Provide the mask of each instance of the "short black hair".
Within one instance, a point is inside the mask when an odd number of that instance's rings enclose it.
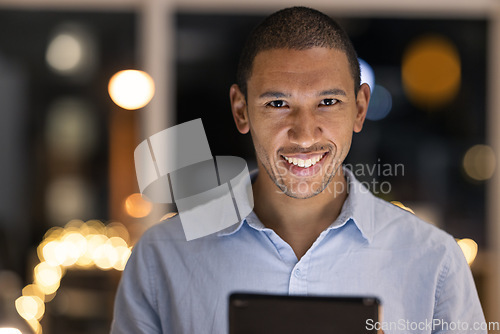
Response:
[[[285,48],[283,49],[304,50],[316,47],[323,47],[340,50],[346,54],[354,82],[354,88],[356,96],[360,86],[360,67],[356,52],[347,34],[336,21],[319,11],[305,7],[291,7],[277,11],[266,18],[258,25],[251,32],[242,50],[237,70],[237,84],[245,96],[247,95],[247,82],[250,77],[254,59],[259,52],[267,50]]]

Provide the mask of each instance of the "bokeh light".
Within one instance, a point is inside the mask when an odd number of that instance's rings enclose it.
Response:
[[[29,325],[33,331],[34,334],[42,334],[42,328],[40,322],[36,319],[29,319],[31,320],[26,320],[26,321]]]
[[[46,262],[41,262],[35,267],[34,272],[34,281],[39,287],[41,291],[45,294],[50,294],[54,293],[58,289],[60,285],[60,281],[63,275],[63,271],[61,267],[52,265]]]
[[[398,201],[391,201],[390,203],[399,207],[402,209],[412,213],[413,214],[415,214],[413,210],[410,208],[406,206],[402,203]]]
[[[141,108],[147,105],[154,96],[155,88],[153,79],[146,72],[135,70],[125,70],[117,73],[109,80],[108,91],[111,98],[117,105],[125,109],[132,110]]]
[[[119,246],[115,248],[117,256],[117,260],[113,263],[113,268],[119,271],[123,271],[125,268],[127,262],[131,254],[131,248],[129,247]]]
[[[129,196],[128,196],[124,203],[126,212],[131,216],[135,218],[139,218],[146,217],[151,212],[152,208],[152,204],[144,199],[141,194],[135,193]]]
[[[106,226],[106,235],[111,238],[115,237],[119,237],[125,241],[125,243],[129,243],[130,239],[130,236],[128,231],[123,224],[112,222]]]
[[[408,97],[415,105],[430,109],[438,108],[452,101],[458,93],[461,82],[461,62],[459,54],[454,44],[445,37],[436,35],[429,35],[418,39],[412,42],[406,50],[402,60],[402,79],[404,88]]]
[[[40,319],[43,315],[45,311],[45,305],[43,301],[39,297],[35,296],[22,296],[15,300],[15,305],[16,309],[20,316],[24,318],[25,320]]]
[[[473,179],[478,181],[482,181],[490,179],[493,175],[495,171],[496,167],[496,158],[495,154],[493,150],[490,146],[486,145],[475,145],[468,149],[464,156],[463,161],[463,166],[464,170],[469,177]]]
[[[57,27],[49,43],[46,51],[45,58],[50,68],[57,73],[63,75],[87,75],[95,68],[97,56],[96,42],[87,29],[83,26],[72,23],[67,23]]]
[[[50,302],[55,296],[60,286],[61,280],[67,270],[72,268],[85,269],[116,270],[123,271],[130,256],[132,247],[128,243],[130,238],[129,233],[123,224],[117,222],[113,222],[107,225],[98,220],[90,220],[86,222],[75,219],[70,221],[63,227],[52,227],[45,234],[42,241],[37,248],[37,254],[40,260],[33,270],[34,276],[34,283],[26,286],[22,289],[22,296],[15,301],[16,311],[25,319],[35,333],[42,333],[42,328],[39,322],[45,311],[45,303]]]
[[[392,96],[389,91],[382,86],[379,85],[375,85],[371,96],[367,113],[366,118],[373,121],[377,121],[385,118],[390,112],[392,108]]]
[[[61,72],[67,72],[75,69],[81,61],[83,52],[82,51],[82,46],[79,40],[74,36],[70,34],[58,34],[50,43],[46,55],[46,59],[50,66],[54,69]]]
[[[476,257],[478,251],[478,247],[477,243],[473,240],[468,238],[463,239],[457,240],[458,245],[459,245],[463,252],[468,264],[471,265]]]
[[[30,284],[28,285],[22,289],[22,295],[25,296],[35,296],[39,298],[43,301],[45,302],[45,295],[38,285],[34,284]]]
[[[92,109],[87,103],[79,99],[67,97],[56,100],[49,108],[47,118],[45,133],[45,138],[49,150],[60,158],[77,161],[88,156],[96,148],[98,140],[97,135],[97,121]]]
[[[360,64],[361,80],[361,84],[366,82],[369,86],[372,93],[375,87],[375,76],[374,72],[372,68],[367,62],[360,58],[358,58],[359,64]]]
[[[22,333],[19,329],[13,328],[0,328],[0,334],[22,334]]]
[[[94,190],[86,180],[76,176],[64,176],[56,179],[48,184],[46,196],[46,208],[49,219],[54,223],[62,225],[73,217],[88,217],[94,210]]]

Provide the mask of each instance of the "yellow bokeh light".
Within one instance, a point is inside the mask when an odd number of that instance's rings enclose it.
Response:
[[[108,270],[112,268],[118,260],[118,253],[114,247],[109,243],[100,246],[94,251],[93,259],[97,267],[104,270]]]
[[[69,268],[77,267],[87,269],[95,266],[102,270],[113,269],[123,271],[131,253],[131,248],[128,243],[130,237],[127,229],[122,223],[114,222],[105,226],[100,220],[92,220],[85,222],[78,220],[71,220],[64,228],[58,227],[51,228],[46,232],[42,241],[36,249],[41,262],[34,267],[34,283],[23,288],[21,297],[16,300],[15,305],[18,312],[26,321],[36,334],[42,334],[42,328],[39,321],[45,312],[45,304],[51,301],[55,296],[65,272]],[[0,334],[3,329],[7,330],[9,328],[0,328]],[[4,333],[17,333],[12,331]]]
[[[22,333],[19,329],[13,328],[0,328],[0,334],[22,334]]]
[[[20,316],[27,320],[30,320],[34,319],[38,320],[42,318],[45,311],[45,305],[43,301],[39,297],[35,296],[22,296],[15,300],[15,306],[17,311]]]
[[[141,108],[147,105],[154,96],[155,88],[153,79],[146,72],[135,70],[125,70],[117,73],[111,78],[108,87],[108,91],[111,98],[117,105],[125,109],[132,110]]]
[[[41,290],[47,295],[52,295],[56,293],[60,286],[60,281],[57,281],[57,282],[51,285],[46,284],[42,284],[39,282],[35,282],[39,285]],[[46,297],[46,301],[50,301],[47,299]]]
[[[405,205],[398,201],[391,201],[390,203],[399,207],[407,211],[413,213],[411,214],[415,214],[413,210],[410,208],[405,206]]]
[[[461,63],[459,54],[452,42],[441,36],[433,35],[420,38],[412,43],[405,52],[402,62],[402,79],[404,88],[408,97],[416,105],[427,108],[435,108],[440,107],[449,102],[458,94],[461,82]]]
[[[463,161],[463,167],[467,175],[471,178],[475,180],[481,181],[489,179],[493,176],[496,168],[496,159],[495,154],[493,150],[490,146],[486,145],[475,145],[468,150],[464,156]]]
[[[474,240],[467,238],[463,239],[461,239],[457,241],[458,244],[462,250],[466,259],[468,264],[471,265],[475,258],[476,258],[478,250],[478,246],[477,244]]]
[[[163,221],[171,218],[177,215],[179,213],[175,212],[170,212],[166,214],[162,217],[161,217],[160,221]]]
[[[30,284],[28,285],[22,289],[22,295],[25,296],[35,296],[39,298],[43,301],[45,301],[45,295],[38,285],[34,284]]]
[[[59,241],[55,240],[51,241],[50,241],[44,245],[42,252],[44,260],[51,265],[56,266],[60,264],[59,262],[58,247],[60,243]]]
[[[42,329],[41,325],[37,319],[29,319],[31,320],[26,320],[26,321],[29,325],[35,334],[42,334]]]
[[[131,254],[131,248],[127,247],[120,246],[115,248],[116,252],[117,252],[118,258],[114,265],[113,266],[114,269],[121,271],[123,271],[128,260]]]
[[[119,237],[113,237],[109,239],[107,243],[111,244],[113,248],[122,247],[128,247],[126,241]]]
[[[75,232],[71,232],[64,236],[63,240],[61,244],[60,251],[65,253],[66,255],[60,265],[66,266],[70,266],[76,263],[79,258],[86,252],[87,248],[87,240],[84,236],[79,233]]]
[[[95,234],[105,234],[106,228],[105,230],[105,226],[101,221],[97,220],[90,220],[83,224],[81,228],[81,231],[84,236]]]
[[[76,219],[74,219],[70,221],[65,225],[65,230],[66,230],[70,229],[74,231],[80,231],[81,228],[84,223],[82,220]]]
[[[127,197],[125,201],[125,209],[127,213],[131,216],[135,218],[141,218],[147,216],[151,212],[152,208],[152,203],[146,201],[139,193],[135,193]]]
[[[54,240],[58,238],[64,233],[64,229],[61,227],[52,227],[46,232],[44,236],[44,240],[51,241],[49,240]]]
[[[34,272],[34,280],[44,294],[51,294],[55,292],[59,288],[61,277],[62,279],[63,273],[61,267],[57,266],[53,266],[46,262],[41,262],[35,267]]]
[[[109,240],[105,235],[99,234],[97,235],[93,235],[87,236],[87,251],[84,255],[89,258],[94,262],[95,262],[96,253],[97,249],[103,245]]]
[[[119,237],[123,239],[127,244],[130,240],[130,238],[129,233],[127,229],[123,224],[115,222],[113,222],[106,226],[106,235],[110,238],[115,237]]]

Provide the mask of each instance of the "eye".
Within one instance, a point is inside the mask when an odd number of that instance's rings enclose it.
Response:
[[[329,99],[323,99],[320,103],[320,105],[329,106],[335,105],[335,104],[339,102],[337,99],[327,98]]]
[[[275,108],[282,108],[287,106],[286,102],[283,100],[275,100],[266,104],[266,106],[269,106]]]

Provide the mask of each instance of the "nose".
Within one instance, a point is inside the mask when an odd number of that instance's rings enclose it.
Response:
[[[318,142],[322,134],[322,129],[317,116],[315,113],[315,110],[305,110],[304,109],[295,111],[289,116],[292,118],[290,130],[289,128],[288,132],[288,136],[291,143],[298,145],[305,148],[309,147]]]

